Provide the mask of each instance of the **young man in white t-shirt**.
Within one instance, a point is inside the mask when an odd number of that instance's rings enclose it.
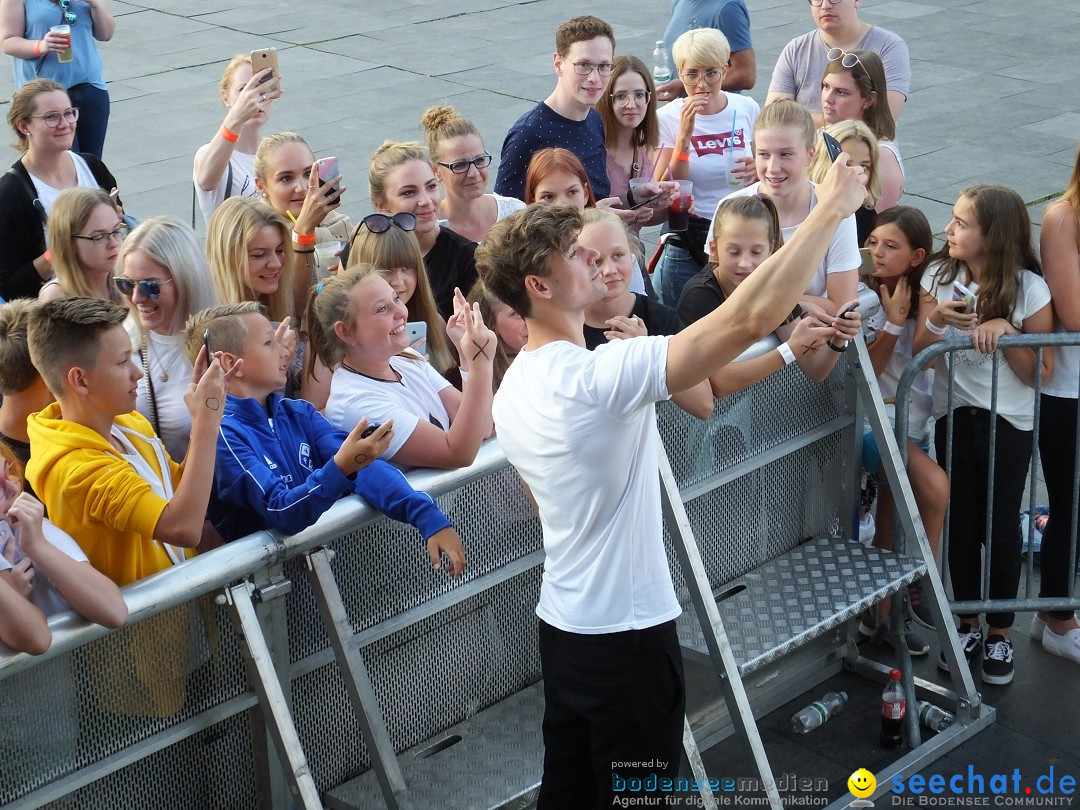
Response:
[[[662,450],[653,404],[702,381],[785,320],[822,259],[837,226],[862,203],[861,171],[841,156],[819,188],[819,203],[791,242],[767,260],[720,308],[677,335],[614,341],[590,352],[583,347],[584,309],[604,297],[605,287],[596,263],[598,253],[577,244],[581,215],[569,206],[532,206],[496,224],[477,251],[477,267],[488,290],[526,319],[530,341],[511,365],[494,400],[494,417],[501,446],[534,496],[543,528],[546,561],[538,608],[541,663],[545,682],[545,767],[537,808],[610,806],[629,779],[657,777],[657,796],[672,789],[663,781],[677,776],[684,712],[682,660],[673,622],[682,610],[676,598],[662,540],[658,455]]]

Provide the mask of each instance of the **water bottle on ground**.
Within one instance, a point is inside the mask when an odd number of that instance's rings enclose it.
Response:
[[[882,694],[881,705],[881,723],[880,744],[887,749],[899,748],[903,743],[903,725],[906,714],[906,698],[900,681],[901,673],[897,668],[890,671],[890,678]]]
[[[653,77],[655,85],[659,86],[671,80],[671,76],[667,51],[662,40],[658,40],[653,55]]]
[[[816,701],[805,707],[793,716],[791,721],[794,731],[799,734],[805,734],[823,724],[831,717],[839,713],[848,699],[848,694],[844,691],[827,693],[820,701]]]
[[[940,732],[951,726],[955,719],[953,714],[941,708],[926,701],[918,701],[917,705],[919,722],[934,732]]]

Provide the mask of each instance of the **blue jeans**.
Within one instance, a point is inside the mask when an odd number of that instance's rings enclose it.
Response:
[[[102,160],[103,149],[110,112],[110,98],[108,92],[88,84],[80,84],[67,89],[72,106],[79,108],[79,115],[72,150],[78,152],[88,152]]]
[[[663,255],[659,263],[661,276],[659,293],[661,303],[676,309],[684,286],[691,278],[703,269],[686,249],[668,242],[665,247]]]

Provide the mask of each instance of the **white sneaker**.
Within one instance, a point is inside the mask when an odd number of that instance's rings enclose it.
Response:
[[[1030,635],[1033,640],[1041,642],[1044,637],[1044,632],[1047,626],[1044,620],[1042,620],[1036,612],[1032,617]]]
[[[1058,634],[1044,625],[1044,632],[1042,636],[1042,645],[1045,650],[1055,655],[1080,663],[1080,628],[1074,628],[1063,634]]]

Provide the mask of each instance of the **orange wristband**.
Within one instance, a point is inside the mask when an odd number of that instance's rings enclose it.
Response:
[[[684,162],[688,162],[689,158],[689,153],[685,151],[675,152],[672,159],[673,161]]]
[[[41,47],[44,40],[38,40],[33,43],[34,56],[41,56]]]
[[[234,143],[238,141],[239,135],[230,131],[222,124],[220,131],[222,138],[230,142]]]
[[[314,246],[316,243],[316,237],[314,232],[305,234],[298,233],[294,231],[292,237],[293,243],[300,246]]]
[[[53,260],[51,249],[47,249],[43,255],[46,261],[51,265]]]

